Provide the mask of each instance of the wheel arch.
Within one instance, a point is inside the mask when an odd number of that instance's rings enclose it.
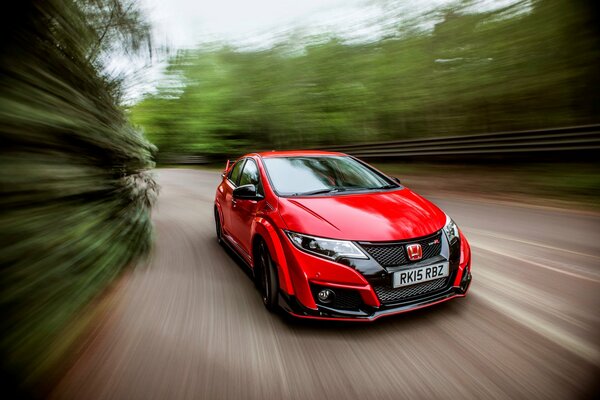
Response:
[[[265,242],[271,256],[277,267],[279,286],[281,290],[290,295],[294,294],[293,288],[290,277],[284,251],[280,239],[274,226],[267,220],[261,217],[256,219],[254,225],[252,241],[252,266],[254,269],[254,264],[255,256],[258,244],[261,240]]]
[[[222,227],[223,224],[223,217],[222,208],[218,201],[215,201],[214,204],[214,211],[219,217],[219,219]]]

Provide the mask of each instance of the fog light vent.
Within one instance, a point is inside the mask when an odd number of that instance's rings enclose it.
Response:
[[[323,289],[318,292],[318,296],[317,294],[318,299],[321,303],[328,304],[332,303],[335,299],[335,293],[333,290],[329,289]]]
[[[311,283],[311,291],[316,304],[330,308],[342,310],[349,310],[358,311],[363,303],[358,290],[325,286]]]

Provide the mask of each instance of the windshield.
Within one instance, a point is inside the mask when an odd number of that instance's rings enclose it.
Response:
[[[370,169],[351,157],[345,156],[300,156],[296,157],[283,157],[265,158],[264,162],[272,184],[278,195],[290,196],[313,195],[351,191],[391,189],[400,187],[399,185]]]

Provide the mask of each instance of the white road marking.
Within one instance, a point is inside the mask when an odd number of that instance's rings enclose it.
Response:
[[[477,248],[502,256],[509,258],[541,268],[549,270],[569,276],[580,279],[585,280],[596,283],[600,283],[600,279],[589,277],[579,274],[547,265],[542,264],[534,261],[529,260],[510,254],[496,250],[488,246],[483,245],[475,242],[471,242],[471,246]]]
[[[572,254],[596,259],[600,259],[598,256],[566,249],[547,245],[537,242],[520,239],[511,236],[495,233],[490,231],[473,228],[465,228],[464,230],[471,233],[482,235],[494,238],[516,242],[534,246],[547,249],[558,251],[564,253],[568,253]]]
[[[583,321],[590,318],[588,310],[582,309],[573,304],[559,293],[551,294],[546,291],[540,290],[534,287],[527,282],[521,279],[513,279],[512,274],[506,274],[507,271],[499,272],[493,269],[488,269],[485,265],[481,265],[477,270],[478,283],[477,287],[492,291],[508,302],[518,302],[540,311],[535,313],[539,316],[546,313],[571,325],[586,330],[592,330],[591,326]],[[594,315],[592,318],[596,323],[600,323],[600,319]]]
[[[491,308],[495,309],[520,324],[529,328],[556,344],[586,360],[595,365],[600,365],[600,353],[597,347],[584,341],[553,325],[533,314],[513,306],[501,298],[488,293],[481,294],[476,290],[470,295],[475,297],[477,300],[488,304]]]

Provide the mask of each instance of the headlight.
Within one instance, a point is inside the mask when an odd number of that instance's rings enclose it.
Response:
[[[285,232],[295,246],[303,251],[332,260],[336,260],[343,257],[350,258],[354,258],[367,259],[368,257],[351,241],[328,239],[310,236],[288,231]]]
[[[454,221],[448,216],[446,214],[446,222],[444,228],[444,232],[445,232],[450,244],[454,244],[460,237],[458,227]]]

